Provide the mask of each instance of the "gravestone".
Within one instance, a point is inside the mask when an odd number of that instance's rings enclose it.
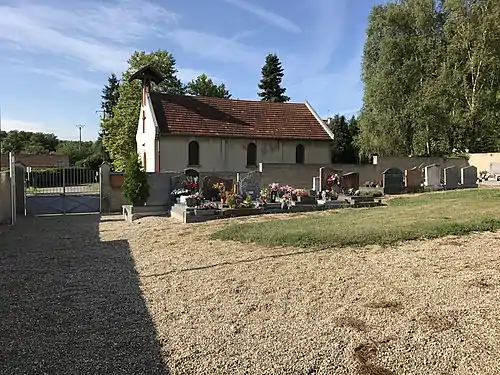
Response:
[[[461,168],[461,187],[466,188],[476,188],[478,187],[477,182],[477,168],[473,166],[466,166],[468,167]]]
[[[460,181],[460,170],[454,166],[449,166],[451,167],[444,168],[444,187],[446,190],[450,190],[457,189],[459,185]]]
[[[403,193],[404,189],[404,174],[400,169],[396,168],[389,168],[384,171],[382,175],[383,187],[384,194],[399,194]]]
[[[233,191],[233,179],[225,179],[215,176],[204,176],[202,183],[202,194],[205,199],[210,200],[216,199],[219,195],[219,191],[213,187],[215,184],[222,183],[224,186],[226,191]]]
[[[327,185],[327,180],[331,175],[336,174],[340,177],[340,175],[342,172],[342,170],[333,168],[331,167],[321,167],[319,170],[319,184],[321,191],[325,190],[329,190],[328,186]]]
[[[492,162],[494,163],[490,163],[489,172],[494,175],[499,175],[500,173],[500,163]]]
[[[317,192],[321,191],[320,186],[320,177],[313,177],[313,181],[312,190],[316,191]]]
[[[426,166],[424,169],[424,177],[425,175],[424,185],[427,187],[440,187],[441,185],[441,168],[438,164],[434,164],[432,165]]]
[[[261,180],[262,174],[258,171],[253,171],[246,173],[237,173],[237,180],[239,188],[240,194],[243,196],[250,195],[254,199],[258,199],[260,196],[261,184]]]
[[[409,193],[413,193],[417,192],[421,190],[422,176],[422,171],[416,167],[413,168],[409,170],[405,170],[405,187],[407,192]]]
[[[350,189],[359,190],[359,173],[355,172],[349,172],[351,173],[344,174],[341,178],[341,188],[345,189],[346,190]]]
[[[187,176],[183,173],[182,174],[176,175],[171,177],[171,191],[179,190],[180,189],[185,188],[185,185],[187,180]]]

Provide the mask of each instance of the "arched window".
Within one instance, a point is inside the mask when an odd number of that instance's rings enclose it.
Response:
[[[249,166],[256,166],[257,164],[257,145],[256,147],[255,143],[249,143],[247,147],[247,161],[246,165]]]
[[[188,165],[191,166],[198,166],[200,162],[199,144],[195,141],[190,141],[188,147]]]
[[[303,145],[301,144],[300,144],[296,146],[296,163],[299,164],[304,164],[305,160],[305,149]]]

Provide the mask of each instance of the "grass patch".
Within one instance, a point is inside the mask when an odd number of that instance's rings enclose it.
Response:
[[[476,231],[488,231],[500,229],[500,213],[498,208],[500,201],[500,189],[468,189],[445,192],[439,192],[396,198],[389,201],[387,207],[363,209],[349,209],[334,211],[327,215],[278,220],[264,223],[255,222],[251,223],[232,224],[212,234],[212,238],[273,246],[278,245],[304,247],[327,247],[362,246],[373,244],[386,245],[408,240],[436,238],[451,235],[461,235]]]

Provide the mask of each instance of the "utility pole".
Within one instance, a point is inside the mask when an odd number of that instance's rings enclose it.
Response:
[[[85,126],[85,125],[80,124],[75,126],[79,129],[79,140],[80,146],[81,148],[82,136],[82,128],[86,127]]]

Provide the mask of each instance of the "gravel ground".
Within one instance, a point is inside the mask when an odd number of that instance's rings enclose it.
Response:
[[[147,366],[152,366],[145,373],[159,372],[164,364],[171,374],[500,374],[500,272],[499,233],[482,233],[465,237],[415,242],[396,247],[310,251],[291,248],[270,248],[208,240],[206,235],[228,221],[185,225],[166,218],[146,218],[131,224],[106,218],[100,224],[81,218],[51,219],[27,222],[0,236],[0,300],[10,303],[0,305],[0,334],[9,344],[0,349],[0,365],[7,363],[7,373],[24,373],[39,366],[49,373],[65,368],[91,369],[85,373],[128,373],[140,373]],[[238,219],[264,221],[263,227],[286,216],[268,215],[263,218]]]

